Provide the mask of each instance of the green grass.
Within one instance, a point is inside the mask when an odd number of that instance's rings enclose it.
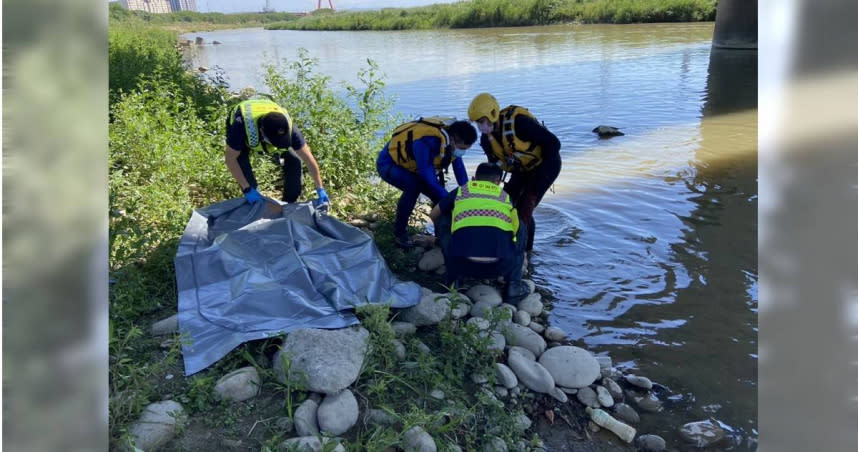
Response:
[[[340,12],[308,15],[297,20],[266,25],[266,29],[333,30],[392,30],[446,28],[468,28],[543,25],[562,23],[611,23],[680,22],[714,21],[716,0],[474,0],[470,1],[411,8],[386,8],[374,11]]]

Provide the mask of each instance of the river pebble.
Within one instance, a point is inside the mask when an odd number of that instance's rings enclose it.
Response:
[[[608,391],[614,400],[618,401],[623,399],[623,392],[619,384],[612,379],[607,377],[602,377],[602,384]]]
[[[410,335],[416,333],[417,327],[415,324],[409,322],[399,321],[391,321],[391,327],[397,336],[401,336]]]
[[[483,301],[493,307],[498,306],[502,303],[502,297],[500,291],[495,287],[483,284],[479,284],[470,288],[466,291],[466,295],[475,303]]]
[[[660,452],[666,450],[666,444],[665,440],[661,437],[657,435],[649,434],[639,436],[636,440],[638,447],[645,452]]]
[[[566,334],[562,329],[555,327],[549,327],[545,329],[543,334],[547,341],[551,341],[560,342],[565,340]]]
[[[256,396],[259,392],[261,385],[261,378],[256,368],[252,366],[248,366],[231,372],[219,379],[214,388],[214,392],[220,399],[238,402],[246,400]]]
[[[518,310],[522,310],[527,312],[533,317],[539,316],[543,312],[544,307],[541,301],[541,295],[538,293],[532,293],[522,300],[518,302],[517,307]]]
[[[579,388],[579,389],[576,395],[577,400],[586,406],[597,408],[600,406],[598,400],[597,394],[592,388],[588,387]]]
[[[415,426],[404,433],[404,448],[405,452],[437,452],[437,447],[435,441],[421,426]]]
[[[530,360],[517,354],[511,354],[508,359],[507,365],[511,368],[520,382],[534,392],[547,393],[553,389],[555,383],[553,378],[546,368],[535,361]]]
[[[637,412],[630,406],[624,403],[616,403],[613,408],[615,414],[618,419],[626,423],[631,424],[637,424],[640,422],[640,418]]]
[[[724,438],[725,434],[724,430],[715,422],[711,420],[705,420],[685,424],[679,428],[680,437],[687,442],[691,443],[700,448],[707,447],[719,441]]]
[[[515,312],[513,316],[513,321],[518,324],[524,326],[528,326],[531,322],[531,318],[530,314],[525,311],[520,310]]]
[[[647,390],[652,389],[652,382],[648,378],[631,374],[625,376],[625,381],[631,385]]]
[[[531,351],[536,356],[540,356],[545,350],[547,346],[546,342],[541,336],[530,329],[514,323],[505,326],[503,332],[508,344],[523,347]]]
[[[353,394],[349,389],[345,389],[339,393],[326,396],[318,408],[317,413],[318,426],[320,430],[334,436],[343,434],[357,423],[359,412],[358,404]]]
[[[606,388],[598,384],[595,388],[599,404],[604,407],[610,407],[614,405],[614,401],[611,395]]]
[[[539,357],[539,361],[551,374],[559,386],[571,388],[580,388],[592,384],[599,376],[599,370],[598,363],[588,351],[574,346],[558,346],[547,350]]]
[[[506,365],[502,363],[496,363],[495,366],[496,374],[496,378],[497,382],[504,386],[505,388],[510,389],[518,385],[518,380],[514,372]]]
[[[537,322],[533,321],[526,325],[532,330],[538,334],[542,334],[545,329],[545,327],[541,324]]]
[[[319,428],[317,419],[318,403],[312,399],[307,399],[294,411],[294,426],[299,436],[315,436],[319,434]]]

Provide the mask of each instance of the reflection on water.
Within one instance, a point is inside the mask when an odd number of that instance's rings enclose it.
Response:
[[[663,435],[674,447],[681,447],[675,429],[683,423],[716,417],[732,432],[734,450],[752,450],[756,443],[757,317],[756,53],[710,53],[712,24],[656,24],[613,26],[563,26],[470,30],[386,32],[269,32],[250,30],[201,33],[207,41],[217,39],[225,44],[200,48],[194,64],[223,67],[234,87],[261,86],[258,66],[264,56],[293,58],[300,46],[319,59],[319,70],[337,81],[355,82],[354,75],[372,57],[387,75],[387,92],[397,97],[396,111],[409,116],[436,114],[464,117],[469,100],[480,91],[491,91],[503,105],[514,103],[527,107],[557,135],[562,143],[563,170],[554,187],[534,214],[537,224],[533,279],[556,297],[549,321],[592,351],[610,355],[617,366],[647,376],[670,389],[663,393],[666,413],[643,417],[639,430]],[[601,124],[619,127],[626,136],[600,140],[590,129]],[[483,157],[476,147],[464,159],[472,171]]]

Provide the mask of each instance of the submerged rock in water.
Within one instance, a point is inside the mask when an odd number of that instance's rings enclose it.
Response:
[[[700,421],[688,423],[679,428],[679,435],[686,441],[702,448],[713,444],[719,441],[725,437],[725,433],[718,423],[712,420]]]
[[[596,133],[602,138],[617,136],[622,136],[625,134],[615,127],[602,125],[600,125],[591,130],[594,133]]]

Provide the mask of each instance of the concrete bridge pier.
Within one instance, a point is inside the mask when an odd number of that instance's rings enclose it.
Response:
[[[757,49],[758,19],[758,0],[719,0],[716,11],[716,18],[713,36],[713,47],[727,49]]]

